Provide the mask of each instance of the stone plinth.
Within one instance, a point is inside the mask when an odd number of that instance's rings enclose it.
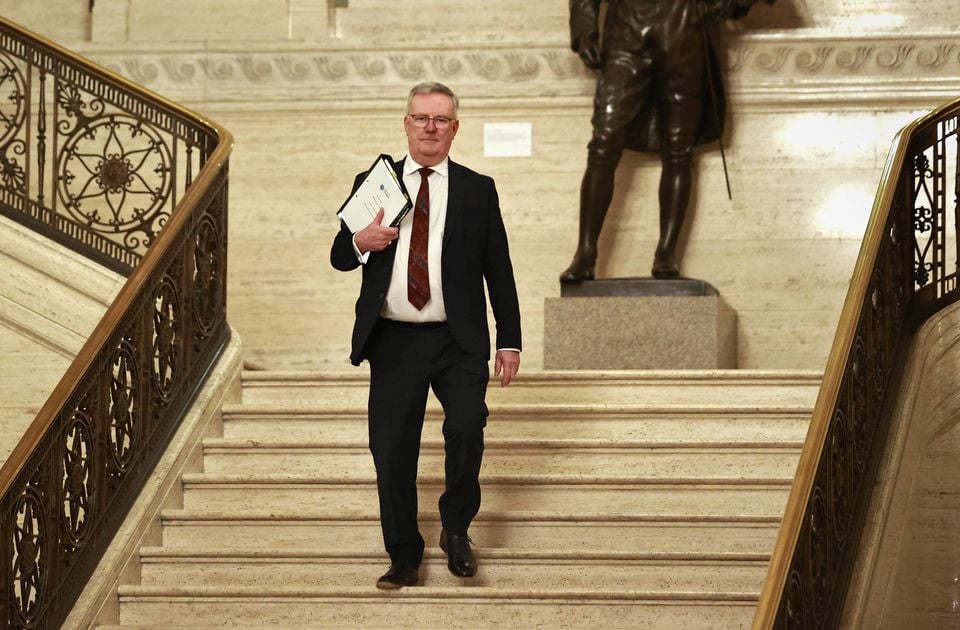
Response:
[[[544,370],[579,369],[711,369],[736,367],[736,315],[721,299],[715,288],[703,281],[690,279],[660,280],[649,278],[624,278],[589,281],[578,285],[563,285],[561,298],[545,298],[544,329]]]

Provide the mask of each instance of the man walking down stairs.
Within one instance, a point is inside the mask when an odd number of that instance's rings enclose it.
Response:
[[[506,390],[491,388],[483,471],[483,508],[470,530],[481,566],[476,576],[463,581],[447,572],[445,554],[434,545],[441,527],[433,507],[443,489],[442,415],[434,400],[429,404],[420,463],[420,528],[428,541],[418,587],[382,592],[372,582],[383,562],[374,474],[369,463],[366,430],[366,379],[353,374],[245,372],[241,403],[223,408],[223,436],[204,440],[203,472],[183,475],[183,506],[161,513],[162,545],[140,549],[141,582],[119,587],[119,624],[124,627],[395,627],[469,627],[748,628],[751,621],[819,383],[818,373],[740,371],[693,372],[543,373],[529,375]]]

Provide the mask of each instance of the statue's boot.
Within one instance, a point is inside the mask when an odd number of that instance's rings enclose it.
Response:
[[[660,213],[660,234],[650,275],[660,280],[680,277],[676,256],[677,244],[689,201],[692,179],[692,171],[689,153],[676,156],[666,156],[663,163],[659,191]]]
[[[595,276],[596,257],[595,252],[592,256],[578,249],[575,253],[572,261],[566,270],[561,273],[559,279],[561,284],[578,284],[587,280],[593,280]]]
[[[651,275],[655,278],[660,279],[670,279],[679,277],[679,271],[674,252],[670,251],[662,250],[659,246],[655,253],[654,260],[651,271]]]
[[[562,284],[578,284],[584,281],[594,279],[597,255],[597,243],[607,211],[612,200],[615,165],[611,167],[592,165],[589,160],[581,186],[580,205],[580,217],[577,249],[571,263],[565,271],[561,273],[559,279]]]

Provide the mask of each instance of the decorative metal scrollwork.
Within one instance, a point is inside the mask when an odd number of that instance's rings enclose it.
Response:
[[[914,214],[914,229],[916,232],[923,233],[928,232],[932,229],[933,221],[933,211],[931,208],[920,206],[915,209]]]
[[[43,500],[36,488],[28,487],[18,500],[13,511],[14,518],[13,529],[12,593],[13,599],[12,613],[16,615],[17,623],[27,628],[35,627],[42,611],[41,603],[44,596],[47,566],[45,548],[47,529],[43,508]]]
[[[26,174],[24,169],[20,164],[16,157],[10,155],[22,155],[25,151],[25,144],[20,140],[13,140],[10,144],[0,150],[0,181],[4,188],[15,191],[22,194],[26,191]]]
[[[112,361],[109,394],[109,415],[110,419],[109,436],[110,451],[114,467],[121,472],[126,471],[135,453],[137,431],[140,426],[139,415],[140,404],[139,397],[140,388],[139,365],[133,345],[125,339],[116,350]]]
[[[199,330],[204,336],[209,335],[218,320],[223,296],[224,276],[221,264],[223,257],[221,238],[213,220],[207,215],[199,224],[194,244],[194,298],[193,303],[196,320]]]
[[[807,564],[809,568],[810,589],[813,619],[816,625],[820,628],[826,609],[826,604],[829,594],[828,584],[829,576],[829,570],[827,534],[827,518],[826,507],[820,487],[816,487],[810,506],[808,517],[809,539],[809,544]]]
[[[833,528],[836,551],[840,551],[846,538],[846,530],[850,507],[851,484],[849,474],[847,425],[841,410],[837,410],[834,416],[833,429],[831,433],[830,453],[831,475],[831,502],[833,517]]]
[[[182,352],[181,316],[180,299],[177,288],[169,276],[166,276],[161,283],[154,300],[153,329],[153,354],[151,366],[153,383],[156,391],[163,400],[168,400],[172,394],[179,371],[179,359]]]
[[[84,94],[77,85],[67,82],[58,84],[57,97],[57,104],[64,114],[65,118],[59,119],[57,129],[61,135],[70,136],[78,129],[84,127],[91,121],[104,115],[106,109],[106,105],[102,98]]]
[[[23,74],[14,60],[6,54],[0,53],[0,182],[3,188],[22,194],[26,192],[26,173],[20,158],[26,154],[26,143],[18,136],[23,128],[27,113],[26,84]]]
[[[868,298],[868,315],[870,320],[868,344],[871,354],[870,364],[873,368],[872,381],[874,386],[872,390],[874,407],[878,407],[885,387],[887,372],[890,367],[889,362],[890,350],[888,349],[889,341],[884,290],[884,280],[879,269],[874,274]]]
[[[794,569],[790,574],[786,595],[785,618],[785,625],[788,630],[800,630],[804,625],[804,613],[805,609],[801,576],[799,572]]]
[[[122,233],[124,246],[132,250],[150,244],[169,216],[169,212],[162,211],[169,198],[171,187],[171,153],[163,139],[150,127],[130,116],[113,114],[90,121],[76,129],[67,141],[61,152],[58,192],[65,206],[75,220],[99,232]]]
[[[868,374],[863,339],[856,338],[851,358],[849,415],[852,435],[853,464],[858,475],[863,472],[866,462],[868,435],[868,425],[871,408],[868,403]]]
[[[898,331],[904,317],[909,297],[909,287],[905,279],[907,271],[900,262],[904,260],[907,239],[903,234],[902,223],[899,219],[902,212],[902,206],[899,202],[894,204],[891,214],[895,217],[890,223],[887,233],[887,243],[890,253],[890,284],[892,300],[891,313],[893,324]]]
[[[16,135],[23,126],[26,116],[26,81],[15,61],[8,55],[0,53],[0,147],[6,146]]]
[[[81,544],[86,536],[93,506],[92,496],[95,492],[93,484],[93,454],[95,449],[92,418],[79,409],[72,417],[65,435],[62,488],[63,502],[63,529],[70,543],[75,547]]]
[[[913,169],[916,184],[914,188],[915,204],[913,212],[913,226],[915,247],[914,280],[917,287],[922,287],[930,283],[934,265],[931,250],[935,240],[934,227],[935,214],[934,207],[934,195],[930,188],[930,183],[934,176],[930,158],[926,154],[921,152],[914,159]]]

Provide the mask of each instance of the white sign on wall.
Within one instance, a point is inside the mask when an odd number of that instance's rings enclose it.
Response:
[[[532,122],[512,122],[510,123],[484,123],[484,157],[530,157],[532,153]]]

